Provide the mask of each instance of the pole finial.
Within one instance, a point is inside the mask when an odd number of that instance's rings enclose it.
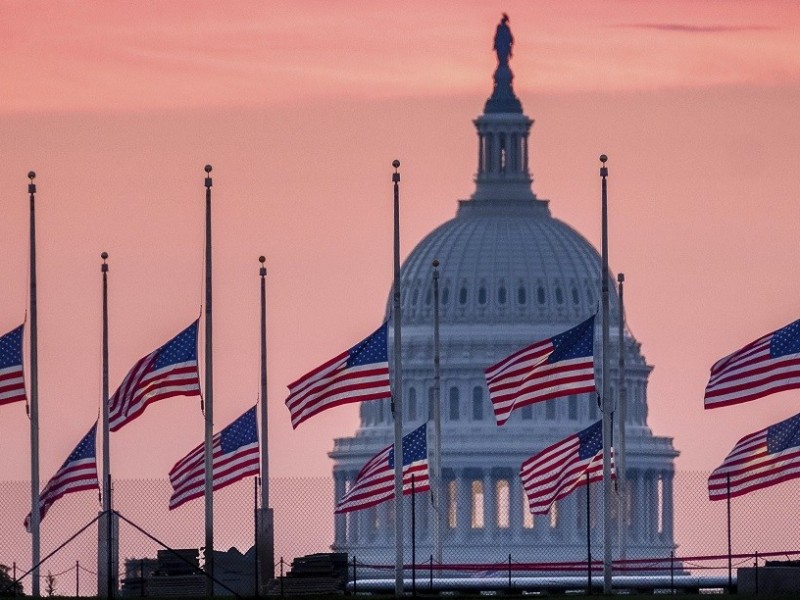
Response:
[[[265,256],[260,256],[258,260],[259,260],[259,262],[263,264],[266,260]]]
[[[435,268],[438,268],[440,264],[439,260],[438,259],[434,259],[432,262],[432,266]]]
[[[396,159],[392,162],[392,166],[394,167],[395,171],[392,176],[392,180],[395,184],[399,183],[400,179],[400,175],[398,171],[396,170],[398,169],[400,165],[400,161]]]
[[[34,171],[29,171],[27,176],[31,181],[32,182],[34,178],[35,180],[36,174]]]
[[[204,171],[207,173],[211,173],[212,169],[212,167],[210,164],[206,164],[204,168]]]
[[[206,188],[208,188],[212,187],[212,179],[210,175],[210,174],[212,170],[212,166],[210,164],[206,164],[204,168],[204,170],[207,175],[204,184]]]
[[[101,266],[101,271],[103,272],[107,272],[108,270],[108,266],[106,262],[109,256],[107,252],[103,251],[100,256],[103,261],[103,263]]]
[[[265,265],[266,258],[263,255],[259,257],[259,261],[261,265],[259,273],[262,277],[266,276],[267,272]]]
[[[608,158],[606,154],[601,154],[599,158],[603,166],[601,167],[600,172],[601,177],[604,177],[608,176],[608,170],[605,164],[607,162]]]
[[[392,165],[395,169],[396,170],[398,169],[400,165],[400,161],[396,159],[392,162]]]

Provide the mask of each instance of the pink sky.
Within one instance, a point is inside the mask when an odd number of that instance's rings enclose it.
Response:
[[[784,393],[744,406],[703,412],[702,395],[711,363],[741,345],[798,317],[797,248],[800,66],[800,9],[792,2],[406,2],[401,4],[336,2],[51,3],[7,0],[0,5],[0,223],[1,333],[23,320],[27,296],[27,171],[38,172],[41,476],[48,479],[98,415],[100,394],[100,251],[110,252],[111,391],[134,362],[186,326],[200,312],[203,240],[203,164],[214,165],[215,418],[218,430],[256,402],[259,382],[258,255],[267,256],[271,470],[274,476],[329,474],[333,438],[352,434],[358,424],[353,406],[327,412],[292,433],[285,407],[286,384],[372,331],[382,318],[391,278],[391,160],[400,158],[403,256],[429,231],[454,214],[457,199],[470,197],[477,153],[472,123],[491,89],[493,31],[502,10],[509,13],[516,42],[512,64],[518,96],[533,120],[531,151],[535,193],[551,200],[551,211],[599,246],[599,153],[610,155],[610,265],[625,274],[629,324],[654,368],[649,387],[650,423],[656,434],[674,436],[683,469],[713,469],[740,436],[798,412],[798,392]],[[112,437],[112,472],[117,477],[163,477],[175,461],[203,439],[203,420],[197,399],[175,399],[151,406],[142,418]],[[0,408],[0,465],[6,478],[28,478],[28,422],[21,404]]]

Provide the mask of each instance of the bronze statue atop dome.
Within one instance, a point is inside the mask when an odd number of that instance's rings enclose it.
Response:
[[[512,48],[514,41],[510,28],[508,25],[509,18],[507,14],[503,12],[501,22],[497,25],[494,41],[494,49],[497,53],[498,63],[501,65],[508,65],[508,60],[512,55]]]

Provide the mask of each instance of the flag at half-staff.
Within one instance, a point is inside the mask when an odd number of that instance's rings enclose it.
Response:
[[[140,416],[148,405],[154,402],[175,396],[196,396],[200,394],[197,349],[198,321],[194,321],[191,325],[156,350],[139,360],[128,373],[119,387],[109,399],[109,409],[110,431],[117,431],[125,425]]]
[[[221,431],[212,437],[212,486],[214,491],[221,489],[246,477],[259,475],[259,459],[260,453],[256,420],[256,407],[254,406]],[[189,501],[205,495],[204,443],[196,447],[182,459],[175,464],[169,474],[170,482],[174,490],[169,503],[169,510],[174,509]]]
[[[792,479],[800,478],[800,413],[790,418],[741,438],[718,468],[713,471],[708,480],[709,500],[724,500],[729,497],[736,497]]]
[[[763,336],[716,362],[712,367],[709,381],[705,389],[704,404],[705,409],[741,403],[757,399],[777,392],[800,388],[800,319],[782,328]]]
[[[520,476],[531,514],[546,514],[554,502],[565,497],[578,487],[603,480],[603,454],[602,421],[598,421],[589,427],[550,446],[523,462],[520,471]]]
[[[395,464],[394,457],[394,443],[379,452],[365,464],[348,492],[338,501],[335,509],[335,513],[343,513],[367,508],[395,498],[394,481]],[[412,494],[412,479],[414,493],[430,490],[428,451],[427,453],[427,424],[402,437],[402,469],[403,495]]]
[[[315,369],[288,386],[290,393],[285,403],[289,410],[293,429],[309,418],[327,409],[346,404],[364,401],[385,399],[391,397],[388,359],[387,336],[387,323],[384,322],[381,327],[364,340]]]
[[[81,440],[56,473],[50,480],[40,494],[39,501],[39,507],[40,521],[44,518],[52,504],[67,494],[81,491],[99,489],[99,483],[97,473],[96,450],[96,422],[86,435]],[[30,531],[31,512],[26,517],[24,523],[26,529]]]
[[[513,410],[531,404],[564,396],[595,391],[594,360],[594,315],[572,329],[535,343],[514,353],[496,364],[486,369],[485,374],[490,397],[498,425],[504,425]]]
[[[20,326],[0,337],[0,405],[26,400],[23,372],[22,347],[23,341],[23,325]]]

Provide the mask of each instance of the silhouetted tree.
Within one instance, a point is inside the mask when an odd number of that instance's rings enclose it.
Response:
[[[11,569],[7,565],[0,564],[0,595],[5,596],[19,596],[24,594],[22,583],[18,582],[14,583],[10,573]]]

